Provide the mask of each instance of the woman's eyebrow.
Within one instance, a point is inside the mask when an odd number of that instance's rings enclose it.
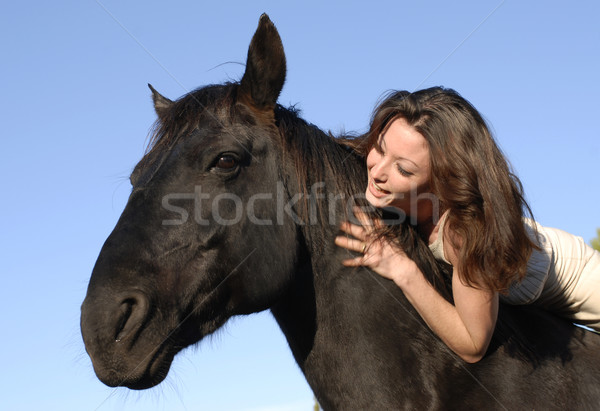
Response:
[[[412,163],[417,170],[419,169],[419,166],[413,160],[403,157],[394,157],[394,159],[399,160],[404,160],[409,162]]]
[[[416,169],[418,170],[420,167],[412,160],[408,158],[402,157],[392,156],[394,160],[403,160],[408,161],[413,164]],[[380,146],[382,150],[385,150],[385,135],[381,135],[380,140],[379,146]]]

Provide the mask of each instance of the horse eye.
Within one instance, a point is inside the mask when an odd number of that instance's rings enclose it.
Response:
[[[220,156],[215,166],[217,168],[224,170],[231,170],[235,168],[238,164],[237,160],[234,156],[225,154]]]

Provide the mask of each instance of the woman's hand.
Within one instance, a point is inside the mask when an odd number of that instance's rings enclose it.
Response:
[[[372,221],[362,212],[355,210],[355,214],[362,225],[356,225],[348,222],[344,222],[339,229],[349,236],[338,236],[335,240],[336,245],[361,254],[363,255],[348,259],[341,262],[346,266],[365,266],[370,268],[381,276],[394,281],[397,285],[401,287],[403,282],[419,272],[415,263],[402,250],[385,238],[376,237],[374,233],[374,227],[380,227],[382,223],[378,220]]]

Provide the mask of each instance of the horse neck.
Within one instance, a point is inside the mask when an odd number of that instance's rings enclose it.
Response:
[[[300,222],[299,227],[310,255],[314,257],[327,255],[331,255],[334,237],[339,231],[339,227],[342,222],[348,220],[357,198],[363,198],[367,180],[366,169],[363,158],[314,127],[311,127],[312,132],[302,145],[301,151],[305,157],[301,159],[305,168],[296,172],[293,176],[288,176],[288,181],[295,180],[292,184],[296,189],[295,193],[301,193],[304,199],[299,206]]]
[[[351,300],[345,300],[335,290],[338,284],[336,280],[348,275],[348,270],[340,263],[344,258],[348,258],[348,251],[335,246],[334,240],[339,231],[340,224],[347,220],[355,197],[363,192],[366,181],[366,172],[362,159],[334,141],[322,135],[319,144],[327,145],[325,150],[310,147],[306,150],[319,155],[319,157],[308,159],[308,163],[321,170],[307,169],[305,175],[298,178],[297,169],[287,175],[290,194],[302,192],[306,202],[298,204],[299,224],[297,225],[298,243],[296,271],[287,293],[271,310],[287,338],[298,363],[302,368],[308,355],[315,347],[314,340],[318,326],[328,328],[332,309],[339,309],[346,304],[352,304]],[[346,316],[344,320],[353,320]]]
[[[326,150],[310,150],[316,158],[312,158],[310,162],[316,170],[307,170],[304,181],[305,191],[304,195],[307,200],[302,206],[304,213],[301,219],[302,223],[298,225],[302,247],[310,263],[310,268],[317,284],[322,280],[326,282],[338,275],[343,275],[344,267],[340,263],[340,255],[348,256],[348,251],[337,247],[334,242],[335,237],[340,234],[339,228],[342,222],[348,221],[357,198],[363,197],[367,179],[364,160],[330,138],[324,136],[317,143],[326,146]]]

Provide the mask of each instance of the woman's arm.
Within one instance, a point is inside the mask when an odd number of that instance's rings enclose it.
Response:
[[[362,252],[365,244],[367,244],[364,255],[343,261],[346,266],[367,266],[380,275],[393,281],[401,288],[405,295],[427,324],[442,340],[451,349],[464,360],[471,363],[479,361],[486,352],[494,330],[498,311],[498,294],[493,291],[471,287],[462,283],[459,272],[454,268],[452,279],[452,287],[455,306],[448,302],[437,292],[412,260],[399,249],[385,240],[371,240],[365,228],[345,222],[340,229],[355,238],[338,236],[335,244],[353,251]],[[448,250],[447,257],[452,264],[457,256],[452,250]]]
[[[493,333],[498,313],[498,297],[497,293],[468,286],[461,282],[457,273],[453,272],[452,283],[454,305],[445,300],[433,287],[418,269],[412,274],[406,275],[400,266],[395,274],[394,282],[403,290],[405,295],[431,329],[441,338],[444,343],[465,361],[471,363],[479,361],[484,355],[487,349]]]

